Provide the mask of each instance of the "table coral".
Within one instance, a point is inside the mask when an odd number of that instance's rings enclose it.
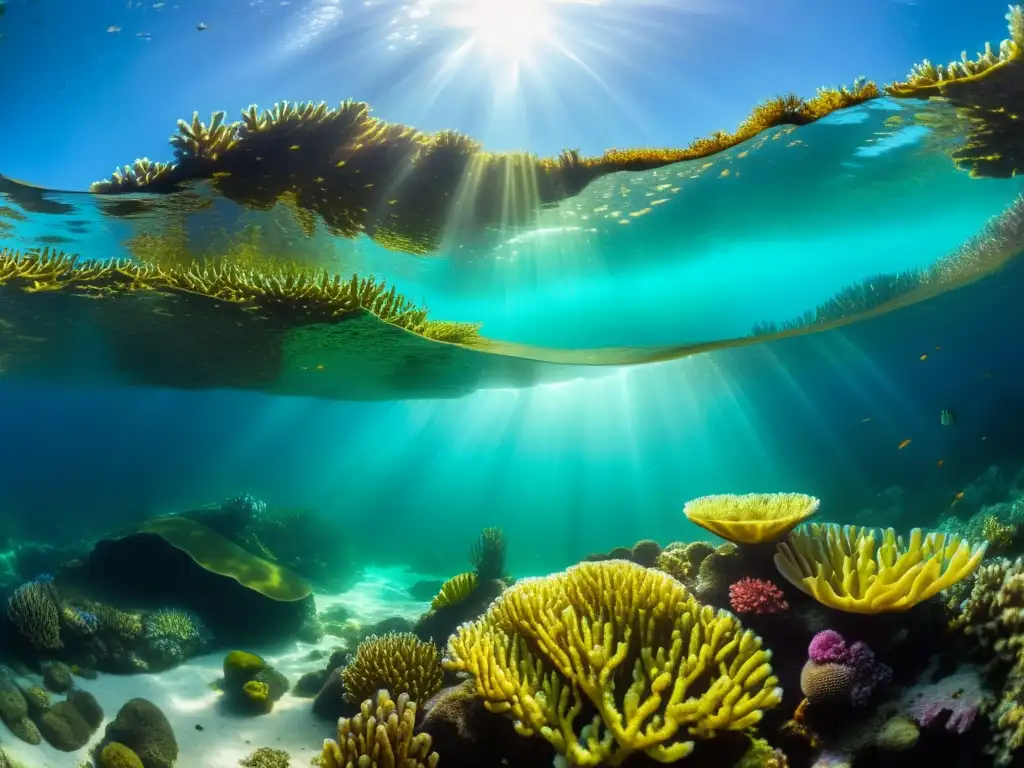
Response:
[[[542,735],[572,765],[618,765],[640,751],[660,762],[674,762],[692,753],[695,738],[709,738],[721,731],[742,731],[760,722],[763,712],[781,702],[781,690],[769,664],[771,656],[754,633],[744,629],[732,614],[699,604],[682,584],[663,573],[625,561],[585,562],[553,576],[523,580],[507,590],[478,621],[461,626],[449,640],[445,666],[450,671],[468,673],[487,709],[510,717],[520,735]]]
[[[754,493],[745,495],[725,494],[704,496],[687,502],[683,512],[690,521],[729,541],[746,544],[774,541],[787,533],[798,524],[814,515],[820,507],[820,501],[816,498],[805,494],[793,493]]]

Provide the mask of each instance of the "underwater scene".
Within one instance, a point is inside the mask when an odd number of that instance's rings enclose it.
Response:
[[[866,0],[859,6],[787,0],[183,0],[0,0],[0,88],[7,98],[0,166],[0,768],[654,768],[1024,767],[1024,7],[993,0]]]

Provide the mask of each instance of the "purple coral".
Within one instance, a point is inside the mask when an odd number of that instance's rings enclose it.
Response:
[[[824,630],[817,633],[812,639],[808,649],[808,658],[815,663],[825,663],[829,662],[846,663],[846,656],[848,652],[844,638],[837,632],[833,630]]]
[[[967,665],[959,667],[956,672],[936,682],[916,685],[905,693],[900,703],[907,715],[923,728],[943,725],[950,732],[963,735],[972,727],[978,714],[984,693],[979,671],[974,667]]]
[[[843,688],[853,706],[864,706],[878,687],[888,684],[892,677],[892,669],[877,660],[874,654],[866,644],[859,641],[849,645],[839,633],[833,630],[824,630],[815,635],[808,648],[808,660],[801,680],[810,680],[816,676],[811,673],[832,670],[836,673],[843,671]],[[812,698],[805,689],[804,695]],[[829,674],[830,679],[836,674]]]

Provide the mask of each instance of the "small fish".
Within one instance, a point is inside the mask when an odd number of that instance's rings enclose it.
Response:
[[[954,496],[951,506],[955,506],[964,496],[964,491],[958,491]]]
[[[955,415],[948,409],[942,409],[940,412],[940,424],[943,426],[951,426],[955,424]]]
[[[872,421],[872,417],[867,417],[862,419],[862,423],[867,423]]]
[[[201,22],[197,24],[196,29],[201,32],[206,30],[209,28],[208,27],[205,23]]]
[[[941,351],[942,347],[939,345],[937,345],[933,348],[937,351]]]
[[[122,29],[118,26],[112,25],[107,28],[107,33],[114,34],[120,33]]]
[[[924,361],[928,359],[928,355],[926,352],[925,354],[921,354],[919,358],[920,361]]]
[[[937,467],[941,467],[940,468],[944,465],[944,459],[939,459],[937,462]]]
[[[324,370],[325,367],[324,364],[318,364],[314,367],[318,370]]]
[[[901,450],[907,447],[912,441],[912,440],[908,438],[899,443],[898,448],[898,450]]]

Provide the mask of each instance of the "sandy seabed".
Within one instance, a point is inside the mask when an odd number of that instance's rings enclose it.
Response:
[[[335,735],[334,725],[311,714],[312,700],[286,694],[268,715],[245,717],[226,712],[219,706],[220,694],[210,686],[220,678],[225,649],[216,652],[197,657],[172,670],[155,674],[123,675],[100,674],[96,680],[75,679],[77,687],[94,694],[106,717],[88,746],[75,752],[59,752],[44,742],[35,747],[18,739],[0,722],[0,744],[8,755],[29,768],[79,768],[82,764],[92,766],[91,747],[102,739],[106,725],[128,699],[142,696],[162,708],[173,729],[179,746],[178,768],[236,768],[242,759],[261,746],[288,751],[292,768],[308,768],[313,757],[320,753],[324,739]],[[315,595],[318,612],[340,603],[345,605],[354,620],[367,627],[386,618],[400,616],[415,620],[430,604],[412,600],[405,589],[420,580],[438,578],[397,568],[368,569],[350,589],[339,595]],[[269,647],[244,648],[260,654],[294,684],[302,674],[323,667],[324,659],[310,660],[310,652],[316,649],[330,650],[341,644],[337,637],[326,636],[317,644],[295,642]],[[40,679],[19,678],[31,685],[40,684]]]

